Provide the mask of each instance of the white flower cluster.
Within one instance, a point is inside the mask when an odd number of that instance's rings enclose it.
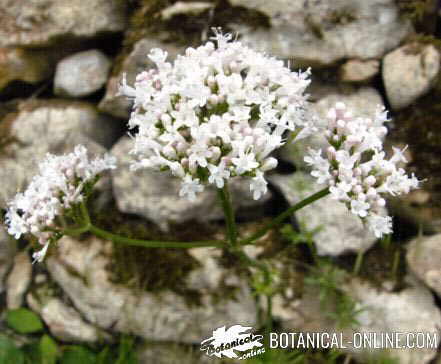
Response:
[[[387,118],[387,112],[382,108],[378,108],[374,118],[353,117],[351,113],[343,103],[338,103],[328,112],[328,125],[324,133],[329,144],[323,156],[321,150],[310,149],[309,155],[304,158],[305,162],[313,168],[311,175],[317,178],[318,182],[328,184],[333,198],[346,204],[350,211],[364,220],[377,237],[387,234],[392,232],[392,217],[381,215],[381,208],[385,206],[384,194],[398,195],[407,192],[418,187],[419,181],[414,175],[410,177],[406,175],[404,169],[399,167],[399,163],[407,163],[402,151],[397,148],[393,148],[394,154],[389,160],[385,159],[382,140],[388,129],[383,125]]]
[[[73,153],[60,156],[47,154],[46,158],[39,166],[40,174],[35,176],[23,193],[18,193],[13,200],[9,202],[6,217],[6,222],[9,234],[14,235],[17,240],[21,235],[29,233],[37,237],[40,244],[44,245],[43,249],[33,254],[35,260],[42,261],[49,245],[59,228],[57,217],[62,215],[65,210],[82,201],[84,189],[87,183],[92,182],[104,170],[116,168],[116,158],[107,155],[90,161],[87,155],[87,149],[81,145],[77,145]]]
[[[250,186],[254,199],[258,199],[268,190],[264,172],[276,167],[278,161],[268,155],[285,143],[285,132],[294,131],[299,139],[314,131],[311,119],[305,116],[306,97],[304,92],[309,83],[309,70],[304,72],[292,72],[283,62],[254,51],[237,41],[231,41],[231,35],[222,35],[219,31],[215,31],[216,44],[209,42],[197,48],[188,48],[183,56],[178,56],[173,64],[166,62],[167,53],[159,49],[153,49],[148,56],[155,64],[155,68],[137,75],[134,87],[128,86],[124,76],[119,93],[134,99],[134,108],[129,123],[129,128],[137,128],[138,132],[134,137],[134,149],[130,152],[138,157],[131,168],[150,168],[170,171],[182,180],[180,195],[192,200],[203,190],[205,182],[222,188],[227,179],[237,176],[250,177]]]

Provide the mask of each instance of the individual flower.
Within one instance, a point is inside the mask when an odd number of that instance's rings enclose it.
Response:
[[[310,150],[308,155],[303,160],[312,167],[311,175],[317,178],[319,183],[328,184],[332,198],[343,202],[353,214],[357,215],[365,222],[378,238],[392,232],[392,217],[382,215],[386,194],[397,195],[407,193],[413,189],[418,188],[420,182],[414,175],[408,176],[400,165],[407,162],[403,154],[404,150],[393,148],[393,154],[390,159],[386,159],[382,141],[387,132],[384,122],[388,121],[386,112],[384,108],[378,108],[373,118],[359,117],[354,117],[344,103],[338,103],[327,113],[328,124],[324,132],[328,145],[324,154],[321,150]]]
[[[229,179],[238,176],[248,177],[254,199],[260,198],[267,190],[264,172],[276,167],[277,161],[269,155],[285,143],[285,139],[291,131],[300,139],[315,131],[313,119],[307,116],[307,97],[304,92],[309,83],[309,70],[302,72],[293,72],[281,61],[250,49],[238,41],[231,41],[231,34],[222,34],[216,29],[213,43],[209,42],[197,48],[189,48],[172,63],[166,62],[167,52],[153,48],[148,56],[156,68],[138,73],[133,87],[128,86],[124,76],[119,92],[134,100],[133,110],[128,125],[137,129],[131,154],[135,156],[131,169],[146,168],[168,170],[182,180],[180,195],[193,199],[209,183],[221,189]]]
[[[108,155],[91,160],[87,157],[87,150],[83,145],[77,145],[72,153],[56,156],[48,153],[39,166],[39,174],[33,177],[26,190],[18,194],[9,202],[5,220],[9,233],[18,239],[25,234],[33,234],[44,248],[33,254],[34,261],[42,261],[51,242],[56,240],[61,236],[63,228],[60,224],[60,219],[66,211],[83,200],[86,189],[96,182],[99,174],[105,170],[116,168],[116,159]]]

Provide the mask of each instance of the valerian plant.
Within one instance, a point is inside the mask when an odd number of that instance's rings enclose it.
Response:
[[[18,239],[25,233],[35,236],[43,248],[33,255],[36,261],[42,261],[50,245],[65,235],[73,236],[87,232],[116,243],[153,248],[180,248],[213,247],[226,249],[239,257],[242,262],[264,272],[265,279],[270,282],[270,268],[263,262],[251,258],[241,249],[244,245],[253,243],[296,211],[329,194],[338,202],[344,203],[352,213],[360,217],[378,237],[392,232],[392,218],[384,215],[385,195],[405,193],[419,186],[415,176],[408,177],[398,163],[406,163],[402,151],[395,149],[391,159],[385,159],[382,140],[387,131],[383,124],[387,121],[386,111],[380,108],[371,118],[353,116],[343,103],[338,103],[330,110],[326,128],[311,111],[305,91],[310,82],[310,70],[294,72],[281,61],[253,50],[238,41],[232,41],[232,36],[216,30],[213,40],[197,48],[189,48],[172,63],[167,61],[167,52],[153,48],[148,56],[156,67],[138,74],[133,86],[128,85],[124,75],[119,92],[133,100],[133,108],[128,125],[133,131],[132,170],[151,169],[169,172],[181,180],[180,197],[192,200],[208,185],[213,185],[217,190],[226,219],[228,241],[169,242],[132,239],[111,233],[95,226],[88,215],[87,198],[102,171],[116,168],[116,160],[110,156],[89,160],[86,149],[79,145],[73,153],[60,156],[49,155],[40,165],[40,174],[33,179],[24,193],[20,193],[10,202],[6,216],[8,231]],[[315,133],[325,136],[326,150],[311,150],[304,160],[313,168],[311,173],[324,188],[288,209],[252,235],[245,237],[238,235],[228,184],[232,178],[247,178],[254,199],[259,199],[268,191],[264,173],[277,167],[277,160],[270,154],[287,142],[292,142]]]

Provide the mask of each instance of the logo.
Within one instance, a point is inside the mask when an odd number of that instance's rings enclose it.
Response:
[[[253,327],[244,327],[240,325],[234,325],[227,329],[223,326],[213,331],[213,336],[201,342],[200,350],[205,351],[208,356],[215,356],[219,358],[223,356],[230,358],[236,358],[243,359],[252,357],[261,354],[265,352],[263,345],[260,341],[263,339],[263,335],[255,335],[250,331]],[[251,351],[239,357],[238,355],[235,351],[242,352]],[[256,350],[251,350],[255,348],[260,348]]]

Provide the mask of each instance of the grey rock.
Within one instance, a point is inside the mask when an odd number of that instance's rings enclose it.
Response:
[[[441,297],[441,267],[439,263],[441,258],[441,234],[437,234],[429,237],[418,237],[412,240],[409,244],[406,258],[409,266],[412,271],[420,279],[430,288],[435,291],[438,296]]]
[[[353,59],[349,60],[342,65],[340,69],[340,79],[344,82],[367,82],[371,80],[375,76],[379,73],[380,63],[378,60],[363,60]]]
[[[214,7],[214,3],[196,1],[190,2],[177,1],[177,2],[161,11],[161,16],[162,20],[167,21],[175,16],[184,14],[185,15],[198,15]]]
[[[58,298],[54,297],[43,297],[39,294],[36,298],[34,293],[27,294],[27,301],[30,307],[39,314],[49,329],[52,335],[59,340],[67,342],[81,342],[92,343],[105,340],[109,340],[110,336],[101,330],[90,324],[84,321],[78,312],[74,308],[69,306]]]
[[[11,82],[17,80],[33,84],[43,81],[51,76],[55,65],[56,57],[53,51],[45,50],[29,50],[17,48],[0,48],[0,91]]]
[[[388,356],[394,358],[403,364],[428,363],[436,356],[437,348],[424,348],[374,349],[365,348],[361,350],[353,346],[354,333],[366,334],[377,333],[378,337],[382,334],[401,333],[415,333],[419,332],[440,335],[441,314],[430,291],[417,282],[412,277],[408,277],[408,287],[399,292],[388,292],[382,291],[368,283],[354,278],[342,288],[356,301],[361,310],[356,317],[358,323],[351,328],[338,328],[335,323],[320,306],[316,296],[320,293],[313,289],[307,290],[301,299],[293,300],[277,296],[273,308],[273,314],[281,319],[282,331],[311,332],[342,333],[345,346],[343,350],[363,362],[377,358],[386,352]],[[404,336],[400,341],[400,345],[406,345]]]
[[[428,92],[433,85],[440,68],[440,52],[432,45],[408,44],[391,52],[384,57],[382,73],[387,96],[391,106],[395,109],[400,109],[409,105],[418,98]]]
[[[100,115],[92,104],[80,102],[69,102],[57,100],[55,101],[39,101],[22,104],[18,113],[8,115],[3,122],[10,124],[9,132],[13,141],[4,150],[0,160],[0,180],[3,187],[0,192],[0,206],[5,207],[7,202],[18,190],[22,190],[30,180],[38,171],[38,164],[45,156],[47,152],[58,154],[71,152],[78,143],[86,146],[92,155],[104,154],[105,150],[104,146],[109,147],[115,138],[118,127],[114,120],[107,116]]]
[[[348,87],[344,92],[334,87],[326,88],[322,91],[323,87],[319,86],[317,92],[314,90],[313,94],[319,94],[324,93],[315,102],[311,104],[312,112],[318,116],[318,120],[321,125],[325,126],[326,120],[326,116],[330,108],[335,106],[336,102],[344,102],[348,108],[352,110],[354,114],[363,117],[372,117],[378,105],[384,106],[381,96],[378,91],[370,87],[364,87],[358,88]],[[315,134],[307,138],[285,145],[280,151],[281,158],[292,163],[298,168],[304,170],[310,170],[306,164],[303,159],[309,147],[316,149],[322,149],[326,146],[326,142],[322,134]]]
[[[111,66],[111,62],[108,57],[98,50],[90,50],[77,53],[63,59],[57,64],[54,82],[54,93],[59,96],[77,97],[81,97],[89,95],[102,88],[106,82]]]
[[[312,1],[297,0],[293,1],[283,0],[270,1],[260,0],[232,0],[231,5],[241,6],[258,11],[267,16],[270,24],[270,29],[260,28],[256,29],[239,24],[232,26],[240,33],[242,41],[255,48],[281,58],[293,59],[301,64],[328,65],[344,58],[358,58],[363,59],[378,58],[398,45],[411,29],[410,24],[400,18],[396,4],[393,0],[378,0],[368,1],[360,0]]]
[[[126,5],[124,1],[114,0],[91,0],[87,1],[81,0],[0,0],[1,17],[0,34],[0,46],[4,47],[17,46],[46,46],[66,38],[76,37],[81,38],[91,38],[106,32],[118,32],[124,30],[126,23]]]
[[[16,250],[16,244],[11,237],[10,237],[2,226],[0,226],[0,295],[5,289],[4,283],[6,275],[11,268]]]
[[[184,50],[184,47],[179,47],[170,43],[166,43],[162,42],[158,39],[150,38],[145,38],[140,40],[135,44],[131,53],[126,56],[122,62],[120,71],[109,79],[107,84],[106,93],[99,105],[100,110],[119,118],[128,119],[132,103],[124,96],[117,96],[118,86],[121,81],[123,74],[126,73],[128,84],[132,85],[135,80],[136,75],[142,71],[153,67],[154,65],[147,56],[152,48],[160,48],[168,52],[168,59],[172,60],[180,53]]]
[[[23,302],[24,296],[31,282],[32,276],[32,266],[27,252],[21,252],[15,256],[13,268],[8,276],[6,284],[7,296],[7,305],[8,309],[15,309],[21,307]]]
[[[360,219],[349,211],[344,204],[332,200],[330,196],[326,196],[298,211],[295,215],[301,227],[309,231],[318,229],[313,238],[319,255],[337,256],[349,252],[363,252],[369,249],[376,241],[375,235],[366,229],[363,225]],[[274,175],[270,177],[270,182],[281,190],[282,193],[290,204],[294,204],[320,190],[314,178],[302,172],[298,172],[291,175]]]
[[[172,341],[178,343],[199,344],[203,338],[210,337],[214,328],[240,323],[246,326],[256,326],[256,309],[253,297],[245,281],[241,279],[236,291],[234,299],[219,299],[222,282],[218,282],[214,292],[200,294],[200,304],[188,305],[182,296],[166,288],[157,292],[139,291],[111,281],[110,276],[112,249],[112,243],[102,241],[92,237],[86,241],[77,241],[71,238],[65,237],[59,242],[55,255],[47,258],[47,267],[52,277],[69,297],[80,313],[91,323],[103,329],[124,333],[137,335],[148,340],[159,341]],[[235,273],[226,269],[223,276],[229,276]],[[198,261],[202,268],[206,262]],[[215,248],[201,248],[211,250]]]
[[[132,149],[132,142],[129,137],[123,137],[116,143],[111,152],[119,160],[119,168],[112,171],[112,181],[115,197],[119,210],[123,212],[138,214],[156,223],[163,230],[167,230],[170,222],[180,223],[191,220],[203,222],[223,218],[223,212],[218,201],[216,189],[208,185],[203,192],[197,195],[196,200],[192,202],[178,196],[181,183],[179,179],[174,177],[167,173],[147,170],[130,171],[130,163],[132,159],[128,152]],[[258,201],[253,200],[249,187],[249,182],[244,179],[234,179],[230,186],[234,207],[241,210],[244,214],[249,213],[256,215],[262,205],[270,196],[270,191]]]

